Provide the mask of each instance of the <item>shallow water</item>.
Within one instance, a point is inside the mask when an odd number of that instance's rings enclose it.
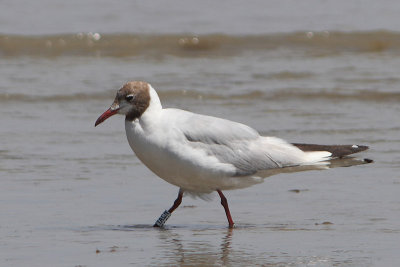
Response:
[[[5,15],[19,10],[21,5],[14,1],[0,11],[4,28],[0,33],[0,108],[1,114],[0,185],[0,258],[2,266],[144,266],[198,265],[219,266],[257,265],[272,266],[395,266],[399,264],[400,216],[400,134],[400,80],[398,74],[400,63],[397,2],[378,6],[328,2],[339,9],[330,9],[313,1],[301,7],[274,3],[274,9],[263,2],[256,3],[260,8],[244,6],[248,13],[233,9],[222,16],[216,16],[219,6],[210,14],[200,1],[196,10],[183,5],[179,8],[160,6],[149,7],[136,2],[134,22],[130,25],[116,14],[128,12],[130,5],[96,5],[88,1],[76,8],[73,2],[59,5],[41,1],[46,8],[35,7],[37,11],[18,17]],[[167,223],[164,230],[150,227],[163,210],[170,207],[179,190],[158,178],[144,167],[134,155],[127,144],[122,117],[113,117],[94,129],[94,121],[111,104],[116,90],[125,82],[132,79],[149,81],[159,92],[163,105],[226,118],[248,124],[264,135],[278,136],[289,141],[328,144],[365,144],[372,148],[359,156],[375,159],[373,164],[328,170],[282,174],[270,177],[261,184],[246,189],[225,192],[237,228],[228,230],[225,215],[217,196],[208,201],[186,197]],[[376,12],[386,14],[382,20],[362,19]],[[164,23],[149,18],[146,14],[157,14]],[[167,11],[183,14],[169,19]],[[359,12],[350,20],[351,10],[357,7]]]

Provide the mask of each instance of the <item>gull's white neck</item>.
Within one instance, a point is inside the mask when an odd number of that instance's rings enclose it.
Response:
[[[156,122],[162,110],[162,106],[158,95],[154,88],[149,84],[149,87],[150,101],[149,105],[145,111],[141,116],[139,119],[138,119],[134,121],[138,122],[145,128],[151,125],[155,122]]]

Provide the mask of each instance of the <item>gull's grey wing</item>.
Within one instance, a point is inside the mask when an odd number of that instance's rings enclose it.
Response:
[[[230,164],[235,167],[235,171],[234,176],[247,176],[256,173],[257,171],[299,164],[304,156],[304,152],[283,140],[272,137],[261,137],[256,130],[243,124],[223,119],[186,112],[183,112],[179,124],[179,131],[181,131],[188,143],[192,148],[203,151],[209,156],[217,158],[220,163]]]
[[[234,141],[239,141],[254,140],[260,137],[257,131],[246,125],[228,120],[215,117],[186,112],[185,113],[189,115],[186,116],[184,121],[181,122],[180,126],[187,140],[194,142],[201,142],[207,144],[227,144]]]

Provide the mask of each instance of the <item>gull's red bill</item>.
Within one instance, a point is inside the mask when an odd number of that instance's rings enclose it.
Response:
[[[114,110],[110,108],[104,112],[96,121],[95,123],[95,127],[99,124],[101,123],[110,117],[118,113],[118,109],[114,109]]]

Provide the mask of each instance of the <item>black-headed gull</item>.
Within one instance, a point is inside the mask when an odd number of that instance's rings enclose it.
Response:
[[[166,181],[179,187],[179,194],[172,207],[164,212],[156,222],[154,226],[162,227],[173,211],[181,204],[184,192],[200,195],[217,191],[221,199],[221,203],[224,207],[230,228],[234,226],[227,201],[221,190],[227,190],[247,187],[263,181],[265,177],[275,173],[312,169],[327,168],[333,158],[339,158],[368,149],[368,146],[352,145],[336,145],[292,144],[278,138],[260,136],[257,131],[243,124],[219,118],[197,114],[182,110],[169,108],[163,109],[159,98],[155,90],[148,82],[133,81],[127,83],[119,90],[111,107],[96,120],[95,127],[111,116],[117,114],[125,115],[125,128],[128,141],[132,149],[140,160],[157,175]],[[358,162],[367,163],[371,160],[362,160]]]

